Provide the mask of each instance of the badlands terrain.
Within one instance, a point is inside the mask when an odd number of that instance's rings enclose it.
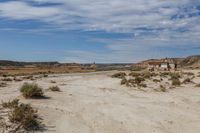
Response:
[[[180,86],[172,86],[168,75],[163,77],[156,75],[142,82],[147,86],[132,86],[127,84],[121,85],[122,78],[113,78],[112,75],[118,73],[118,71],[84,73],[70,74],[54,74],[43,77],[32,79],[25,79],[17,81],[0,81],[8,83],[5,87],[0,87],[0,101],[5,102],[16,98],[20,100],[20,102],[29,104],[33,107],[38,110],[38,114],[41,118],[41,121],[44,126],[44,129],[34,132],[51,133],[200,133],[200,87],[197,87],[200,82],[200,71],[195,70],[181,72],[183,73],[182,78],[180,78],[181,84]],[[20,88],[25,82],[32,83],[36,83],[44,89],[44,94],[46,98],[40,99],[25,99],[21,94],[19,90]],[[61,91],[57,92],[49,91],[48,88],[52,86],[58,86]],[[1,128],[0,126],[0,133],[9,132]],[[183,83],[186,78],[192,79],[187,83]],[[124,76],[127,80],[132,78],[132,76]],[[129,70],[124,72],[129,75]],[[20,79],[21,77],[16,77]]]

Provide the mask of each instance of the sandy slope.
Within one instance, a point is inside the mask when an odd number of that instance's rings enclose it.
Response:
[[[195,88],[187,85],[164,93],[158,92],[145,92],[134,90],[120,85],[120,80],[111,78],[107,76],[114,72],[106,72],[104,73],[80,74],[56,75],[36,81],[39,85],[46,89],[50,86],[57,85],[61,88],[62,92],[50,92],[48,91],[45,93],[50,99],[30,100],[26,100],[21,97],[18,90],[23,83],[24,82],[13,83],[9,86],[5,88],[0,88],[0,100],[7,100],[18,97],[22,102],[29,103],[38,109],[43,119],[43,123],[48,127],[43,133],[200,133],[200,88]],[[56,85],[49,82],[52,80],[56,81]],[[195,79],[196,82],[200,82],[200,79]]]

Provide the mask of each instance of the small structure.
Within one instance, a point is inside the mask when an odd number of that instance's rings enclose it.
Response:
[[[148,69],[149,71],[153,71],[158,70],[159,71],[160,70],[161,71],[165,71],[176,70],[177,66],[177,64],[171,59],[166,58],[164,59],[159,61],[149,62],[148,63]]]

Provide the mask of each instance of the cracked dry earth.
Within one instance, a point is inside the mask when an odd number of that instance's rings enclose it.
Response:
[[[42,133],[200,133],[200,88],[196,88],[192,85],[182,86],[176,89],[171,90],[167,92],[152,92],[154,91],[146,92],[140,91],[120,85],[120,79],[114,79],[109,76],[115,72],[110,72],[86,73],[84,74],[73,74],[51,75],[47,78],[39,79],[35,81],[38,85],[46,89],[51,86],[56,85],[60,87],[61,92],[55,92],[45,91],[45,95],[49,98],[45,99],[37,99],[27,100],[22,98],[19,92],[19,89],[23,82],[31,82],[33,81],[12,82],[6,87],[0,89],[0,100],[7,101],[18,97],[22,103],[29,103],[38,110],[39,115],[43,118],[42,122],[45,124],[46,128]],[[195,81],[200,82],[200,78],[196,78]],[[56,81],[56,83],[51,83],[51,81]]]

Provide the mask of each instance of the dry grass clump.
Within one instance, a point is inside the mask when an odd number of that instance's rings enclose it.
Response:
[[[9,78],[3,78],[2,81],[8,81],[9,82],[14,80],[10,78]]]
[[[142,75],[140,73],[132,72],[128,74],[130,75],[128,76],[137,77]]]
[[[125,78],[124,77],[121,81],[121,85],[123,85],[127,84],[128,80]]]
[[[176,78],[172,79],[172,85],[175,86],[180,86],[181,84],[180,80]]]
[[[53,84],[57,82],[53,80],[51,80],[50,83],[54,83]]]
[[[185,84],[192,83],[192,80],[189,78],[187,78],[183,80],[185,81],[181,82]]]
[[[123,79],[126,75],[127,74],[123,72],[119,72],[119,73],[114,74],[110,77],[115,78],[119,78]]]
[[[162,77],[166,77],[169,76],[170,73],[168,72],[164,72],[160,73],[161,78]]]
[[[6,87],[8,84],[4,82],[1,82],[0,85],[0,87]]]
[[[20,91],[25,98],[38,98],[39,96],[39,98],[44,96],[43,93],[43,92],[42,88],[37,85],[38,84],[32,83],[24,83],[22,87],[21,86]]]
[[[179,73],[170,73],[169,76],[170,76],[170,80],[176,80],[182,77],[181,76]]]
[[[166,92],[167,90],[165,86],[161,85],[160,84],[160,88],[156,89],[154,89],[155,91],[160,92]]]
[[[31,131],[38,130],[40,127],[41,123],[37,114],[37,110],[33,109],[30,105],[21,103],[20,104],[18,99],[15,99],[15,100],[8,102],[4,102],[2,103],[2,107],[9,110],[8,113],[8,119],[11,124],[15,125],[14,128],[14,130],[12,126],[9,127],[13,129],[13,133],[21,131],[19,132]],[[22,131],[22,129],[24,130],[26,131]]]
[[[156,83],[161,82],[161,80],[155,79],[153,79],[153,83],[154,82]]]
[[[190,76],[194,76],[195,74],[191,72],[184,72],[183,74]]]
[[[195,86],[196,87],[200,87],[200,83]]]
[[[57,86],[53,86],[48,88],[50,89],[49,90],[53,91],[56,92],[54,91],[60,92],[60,88]]]

